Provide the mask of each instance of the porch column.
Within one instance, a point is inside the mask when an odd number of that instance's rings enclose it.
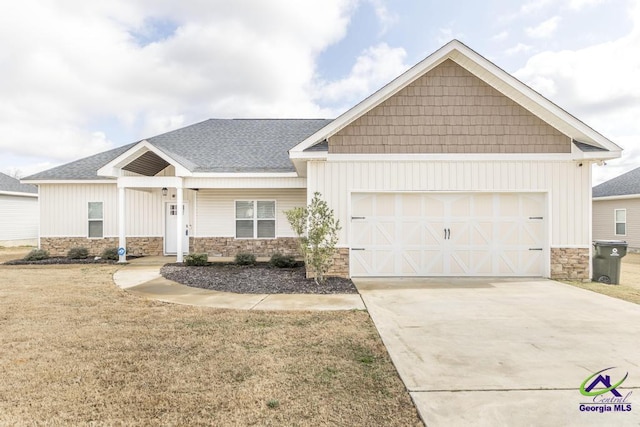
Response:
[[[126,220],[125,197],[125,187],[118,186],[118,219],[119,237],[118,250],[119,258],[118,263],[126,263],[126,235],[125,224]]]
[[[183,263],[183,236],[186,231],[184,228],[184,222],[183,215],[184,217],[183,202],[183,194],[182,181],[176,189],[177,215],[177,233],[176,252],[177,250],[176,259],[176,263]]]

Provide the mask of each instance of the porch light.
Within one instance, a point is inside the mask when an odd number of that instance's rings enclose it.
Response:
[[[162,191],[162,195],[163,197],[167,196],[168,192],[168,189],[165,187],[163,187],[161,191]]]

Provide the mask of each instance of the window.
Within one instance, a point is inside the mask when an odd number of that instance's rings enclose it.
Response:
[[[236,238],[275,238],[275,201],[235,201],[236,216]]]
[[[88,202],[88,238],[103,238],[103,202]]]
[[[623,236],[626,235],[626,209],[615,209],[615,234]]]

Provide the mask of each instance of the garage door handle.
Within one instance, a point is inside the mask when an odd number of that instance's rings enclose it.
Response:
[[[450,240],[450,237],[451,233],[450,228],[445,228],[444,231],[444,240]]]
[[[541,251],[544,249],[542,248],[529,248],[530,251]]]
[[[364,248],[351,248],[352,251],[363,251],[366,249]]]
[[[362,220],[366,218],[363,216],[352,216],[351,219],[354,220]]]
[[[541,216],[530,216],[529,219],[534,219],[541,220],[544,218]]]

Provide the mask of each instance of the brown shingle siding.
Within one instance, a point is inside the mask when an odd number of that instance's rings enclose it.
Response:
[[[500,153],[563,153],[570,152],[570,139],[450,60],[447,60],[392,97],[370,111],[330,138],[329,149],[330,153],[439,153],[456,152],[479,153],[485,152]]]

